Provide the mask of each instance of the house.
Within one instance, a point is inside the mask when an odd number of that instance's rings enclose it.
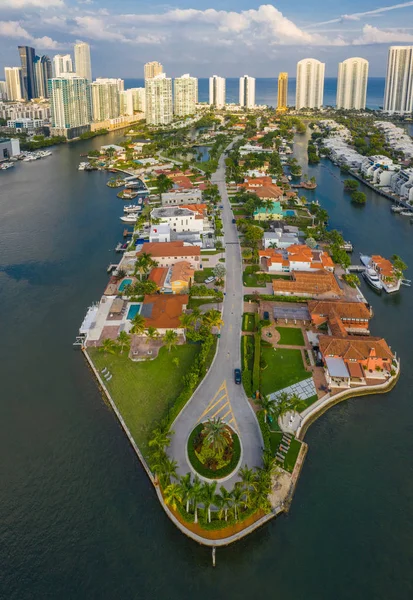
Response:
[[[173,241],[169,242],[145,242],[136,256],[139,257],[140,252],[148,254],[157,262],[159,267],[169,267],[180,261],[185,260],[189,262],[192,268],[197,269],[199,268],[200,258],[201,252],[199,246],[186,245],[183,241]]]
[[[171,230],[169,224],[165,223],[161,223],[157,225],[151,225],[149,237],[149,242],[160,242],[162,243],[171,241]]]
[[[165,281],[169,271],[168,267],[154,267],[151,271],[148,276],[148,280],[153,282],[156,284],[159,291],[164,291],[164,287]]]
[[[277,279],[272,281],[273,292],[275,295],[298,296],[313,298],[325,297],[326,298],[337,298],[342,297],[343,293],[336,280],[334,274],[329,271],[323,270],[316,270],[312,271],[296,271],[292,272],[290,280],[285,280]]]
[[[334,272],[334,264],[331,258],[324,250],[312,249],[303,244],[293,244],[283,249],[269,247],[259,251],[260,261],[263,267],[267,269],[269,273],[318,270],[326,270]]]
[[[264,249],[266,249],[274,247],[284,249],[294,244],[299,244],[299,239],[297,233],[289,233],[280,227],[275,229],[272,231],[265,232],[263,236],[263,245]]]
[[[154,295],[145,295],[141,308],[140,313],[145,319],[145,328],[153,327],[157,329],[160,334],[164,334],[168,330],[173,329],[179,334],[184,335],[184,329],[181,325],[180,318],[186,308],[189,299],[189,295],[178,295],[156,294]]]
[[[148,280],[153,281],[157,286],[159,292],[177,294],[187,293],[192,282],[194,274],[194,270],[188,261],[180,261],[169,267],[156,267],[152,269],[148,277]]]
[[[271,220],[281,220],[284,215],[283,211],[279,202],[273,201],[271,207],[262,207],[255,209],[253,216],[254,220],[258,221]],[[265,188],[260,188],[261,190]]]
[[[194,232],[201,233],[203,232],[204,220],[203,216],[187,208],[174,206],[176,207],[170,207],[156,208],[151,211],[151,219],[159,219],[163,224],[167,224],[171,231],[178,232]]]
[[[202,204],[203,199],[202,195],[202,191],[198,188],[191,188],[193,189],[179,190],[172,190],[168,192],[162,194],[161,201],[163,206],[172,206],[192,204]]]
[[[355,302],[327,300],[315,300],[308,302],[308,308],[311,318],[312,323],[318,327],[323,324],[327,324],[331,335],[341,337],[350,334],[369,334],[369,321],[371,317],[371,312],[363,302]]]

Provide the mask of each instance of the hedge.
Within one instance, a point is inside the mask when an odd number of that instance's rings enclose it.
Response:
[[[264,448],[266,451],[271,450],[271,436],[269,427],[268,423],[265,422],[265,416],[264,411],[260,410],[257,414],[257,418],[261,431],[264,443]]]
[[[192,466],[197,473],[202,476],[211,479],[211,480],[220,479],[229,475],[234,471],[240,461],[241,449],[240,441],[238,436],[232,429],[233,445],[233,455],[231,461],[223,467],[215,471],[209,469],[202,464],[196,455],[193,442],[195,438],[202,430],[204,426],[201,422],[190,434],[187,445],[188,455],[189,460]]]
[[[284,302],[297,303],[305,303],[307,302],[312,298],[308,297],[300,297],[276,295],[264,294],[259,294],[259,300],[272,301]],[[243,296],[245,301],[250,301],[256,300],[256,296],[252,294],[247,294]]]
[[[248,398],[252,398],[253,394],[251,382],[251,371],[247,369],[245,369],[242,373],[242,381],[245,392]]]
[[[261,336],[260,332],[254,333],[254,354],[253,373],[252,378],[253,392],[255,393],[260,387],[260,356],[261,340]]]

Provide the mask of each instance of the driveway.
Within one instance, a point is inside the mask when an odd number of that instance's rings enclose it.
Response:
[[[225,265],[227,270],[225,294],[223,304],[223,317],[224,325],[221,330],[221,336],[216,357],[203,381],[172,426],[174,433],[168,453],[178,462],[178,474],[183,475],[192,470],[187,460],[186,447],[189,435],[198,422],[214,416],[220,416],[235,429],[241,439],[242,453],[241,466],[247,464],[250,468],[262,465],[263,441],[258,423],[246,396],[242,385],[236,385],[234,381],[234,368],[241,368],[240,343],[243,306],[242,261],[236,227],[232,222],[233,215],[227,195],[225,180],[225,168],[224,157],[221,156],[218,169],[212,178],[212,182],[218,185],[223,204],[222,217],[225,234],[226,261]],[[238,479],[237,472],[221,483],[228,489],[232,489]]]

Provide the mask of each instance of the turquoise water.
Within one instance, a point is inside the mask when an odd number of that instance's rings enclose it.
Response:
[[[140,312],[141,304],[132,304],[129,309],[128,311],[127,318],[129,320],[131,320]]]
[[[292,217],[290,216],[295,216],[296,212],[297,211],[291,210],[285,210],[284,213],[284,215],[288,216]]]
[[[132,284],[132,279],[124,279],[119,286],[118,289],[121,293],[125,288],[125,287]]]

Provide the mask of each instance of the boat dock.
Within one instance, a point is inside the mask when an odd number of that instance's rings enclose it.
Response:
[[[128,229],[124,229],[123,234],[124,239],[126,237],[131,236],[133,235],[133,231],[128,231]]]
[[[363,265],[351,265],[347,267],[347,270],[350,272],[364,272],[366,269],[367,268]]]
[[[116,270],[119,265],[117,264],[109,264],[107,268],[107,273],[111,273],[112,271]]]

